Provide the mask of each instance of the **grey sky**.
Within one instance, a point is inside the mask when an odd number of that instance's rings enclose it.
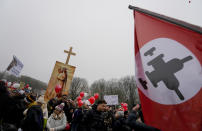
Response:
[[[128,75],[134,75],[133,28],[133,18],[132,11],[127,8],[129,4],[134,5],[159,13],[186,21],[190,23],[202,26],[201,8],[202,2],[201,0],[191,0],[191,4],[186,0],[102,0],[0,0],[0,58],[1,62],[0,67],[1,71],[5,70],[12,59],[12,55],[16,55],[23,63],[25,65],[21,74],[30,76],[43,81],[48,82],[56,60],[63,62],[65,62],[67,55],[63,51],[73,45],[73,51],[78,54],[70,58],[70,64],[77,67],[75,74],[77,76],[85,78],[91,83],[95,80],[102,78],[108,79],[113,78],[119,78]]]

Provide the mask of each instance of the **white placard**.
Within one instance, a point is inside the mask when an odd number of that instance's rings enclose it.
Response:
[[[118,105],[118,95],[106,95],[105,94],[104,99],[107,103],[107,105]]]

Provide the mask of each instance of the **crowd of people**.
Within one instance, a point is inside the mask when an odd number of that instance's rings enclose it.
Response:
[[[159,129],[144,124],[144,119],[141,110],[140,104],[135,104],[131,111],[123,110],[122,106],[115,108],[106,104],[105,100],[98,100],[93,104],[85,103],[85,102],[81,105],[78,104],[77,100],[73,100],[69,99],[67,95],[62,95],[60,98],[56,97],[52,99],[47,102],[44,101],[44,96],[38,96],[31,92],[23,93],[19,93],[19,91],[9,90],[8,87],[4,81],[0,81],[0,131],[159,131]]]

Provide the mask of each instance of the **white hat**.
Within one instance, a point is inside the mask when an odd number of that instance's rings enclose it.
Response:
[[[21,90],[18,92],[22,95],[23,95],[25,91]]]
[[[20,86],[20,84],[16,83],[12,86],[15,88],[19,88]]]

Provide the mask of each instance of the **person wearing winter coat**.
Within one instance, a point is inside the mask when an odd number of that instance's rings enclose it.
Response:
[[[106,126],[108,131],[112,131],[112,124],[114,120],[114,114],[112,110],[112,107],[108,106],[107,106],[104,113],[104,120],[105,126]]]
[[[83,118],[86,113],[89,109],[88,103],[86,102],[84,102],[82,107],[77,108],[74,112],[73,114],[71,126],[71,131],[85,131],[85,126],[86,128],[85,124],[86,126],[86,122],[83,121]]]
[[[136,131],[161,131],[159,129],[149,126],[139,121],[136,113],[136,108],[134,107],[129,115],[127,122],[127,123],[130,127],[132,129]]]
[[[61,100],[59,100],[57,105],[62,104],[60,103],[64,103],[64,108],[63,109],[67,119],[67,122],[70,124],[72,120],[72,116],[74,111],[75,105],[75,104],[72,100],[67,98],[67,95],[64,94],[64,96],[63,94]]]
[[[43,112],[43,115],[44,119],[48,119],[48,113],[47,104],[44,100],[44,96],[43,95],[39,97],[37,101],[37,102],[41,102],[42,104],[41,108]]]
[[[45,131],[46,129],[46,125],[48,118],[48,114],[47,105],[45,101],[44,100],[44,96],[43,95],[39,97],[37,101],[38,102],[42,103],[41,110],[42,108],[43,115],[43,119],[44,121],[43,126],[43,130]]]
[[[48,119],[47,121],[47,125],[46,126],[49,131],[61,131],[65,129],[67,121],[66,122],[66,117],[64,111],[63,112],[64,104],[64,103],[59,104],[61,105],[56,106],[54,111]]]
[[[0,80],[0,131],[2,131],[10,129],[17,129],[16,126],[18,124],[16,124],[20,119],[18,117],[19,110],[18,110],[15,102],[13,98],[9,95],[9,90],[8,92],[6,84],[5,82]]]
[[[25,131],[43,131],[43,112],[41,108],[41,107],[43,103],[40,101],[35,101],[35,97],[31,95],[30,95],[26,97],[25,101],[29,103],[28,106],[28,110],[27,108],[24,112],[25,116],[25,118],[22,123],[22,130]]]
[[[124,111],[116,111],[115,115],[115,119],[112,126],[113,128],[112,127],[113,131],[132,131],[128,124],[127,125],[127,120],[128,119],[124,118]]]
[[[55,109],[55,108],[58,104],[58,102],[57,98],[52,98],[52,99],[48,101],[47,105],[48,113],[48,117],[52,114]]]
[[[79,131],[79,127],[82,121],[83,116],[83,112],[82,108],[77,108],[79,109],[76,109],[73,115],[73,118],[71,127],[71,131]]]
[[[105,110],[106,106],[106,102],[104,100],[100,100],[95,104],[93,105],[91,110],[87,111],[86,114],[85,113],[82,121],[86,123],[84,123],[85,125],[85,129],[82,130],[89,131],[107,131],[107,127],[105,125],[104,121],[104,117],[103,113]]]

